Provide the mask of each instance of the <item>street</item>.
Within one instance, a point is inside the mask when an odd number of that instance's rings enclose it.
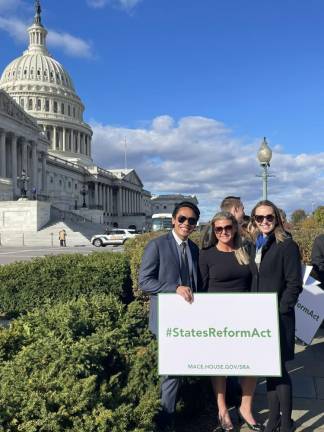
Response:
[[[57,255],[61,254],[74,253],[89,254],[95,252],[119,252],[123,251],[123,246],[114,246],[110,245],[106,247],[102,247],[98,248],[91,245],[87,246],[63,247],[22,247],[18,248],[1,246],[0,249],[0,265],[9,264],[18,261],[23,261],[30,260],[37,257],[43,257],[47,255]]]

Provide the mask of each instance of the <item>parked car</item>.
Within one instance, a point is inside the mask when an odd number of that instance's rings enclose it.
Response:
[[[107,245],[121,245],[125,243],[125,241],[136,236],[135,230],[129,229],[123,229],[115,228],[117,229],[108,230],[103,234],[94,235],[90,240],[93,245],[97,247],[104,247]]]

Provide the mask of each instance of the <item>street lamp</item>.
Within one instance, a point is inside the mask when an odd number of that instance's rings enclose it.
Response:
[[[268,193],[267,194],[268,178],[272,176],[268,173],[268,169],[270,166],[270,161],[272,157],[272,151],[270,147],[269,147],[267,143],[266,138],[264,138],[260,146],[259,150],[257,154],[258,159],[263,170],[261,176],[262,180],[263,188],[263,195],[262,199],[267,201],[267,197]]]
[[[83,185],[81,190],[80,192],[81,196],[82,194],[83,200],[82,208],[86,208],[86,204],[85,197],[88,193],[87,189],[86,191],[86,187],[87,186]]]
[[[20,184],[21,198],[26,199],[27,197],[27,184],[30,179],[27,175],[25,169],[22,169],[21,176],[16,178],[20,181]]]

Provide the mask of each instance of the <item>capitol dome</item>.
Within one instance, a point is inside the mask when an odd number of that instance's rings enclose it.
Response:
[[[49,151],[60,157],[76,162],[80,162],[88,165],[92,162],[91,157],[91,145],[92,129],[83,120],[84,105],[74,89],[72,79],[62,65],[51,56],[46,47],[47,30],[43,26],[41,20],[41,8],[39,0],[35,0],[35,20],[27,30],[29,34],[29,46],[22,56],[14,60],[5,68],[0,80],[0,89],[4,90],[31,115],[36,119],[51,143]]]

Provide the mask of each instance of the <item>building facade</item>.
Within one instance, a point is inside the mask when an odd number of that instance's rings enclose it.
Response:
[[[87,219],[113,226],[123,227],[134,226],[138,229],[145,227],[148,214],[147,194],[139,177],[134,169],[109,170],[98,166],[92,161],[92,128],[83,120],[84,106],[74,88],[72,79],[62,65],[51,56],[46,47],[47,31],[42,24],[40,2],[35,0],[35,15],[33,24],[28,28],[29,46],[22,56],[12,61],[3,71],[0,81],[0,201],[14,201],[22,195],[22,175],[26,176],[25,185],[28,197],[49,202],[53,207],[66,211],[77,212]]]

